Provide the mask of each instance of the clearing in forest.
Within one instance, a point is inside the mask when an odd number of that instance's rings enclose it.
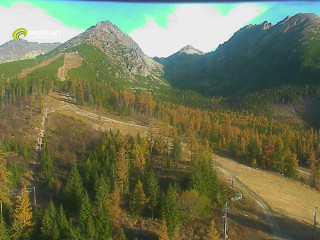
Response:
[[[65,53],[64,59],[64,63],[62,67],[60,67],[57,74],[58,74],[58,79],[61,81],[65,81],[68,75],[68,71],[71,69],[80,67],[82,63],[83,59],[79,54],[73,52],[71,53]]]
[[[45,97],[44,106],[45,107],[49,108],[49,113],[54,112],[61,113],[68,116],[72,116],[83,121],[87,123],[97,130],[105,131],[109,131],[110,129],[114,131],[120,130],[124,135],[128,134],[135,135],[139,132],[141,134],[146,135],[150,129],[146,126],[140,125],[136,123],[132,122],[127,122],[114,119],[110,118],[98,113],[96,110],[90,109],[81,108],[74,102],[72,98],[64,94],[53,92]]]
[[[46,66],[50,63],[54,61],[59,58],[62,54],[62,53],[59,54],[51,58],[45,60],[39,64],[33,67],[25,69],[20,73],[18,74],[18,78],[22,78],[31,73],[35,70],[39,68],[45,67]]]

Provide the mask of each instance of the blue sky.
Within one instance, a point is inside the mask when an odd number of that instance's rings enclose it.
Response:
[[[202,4],[159,4],[109,2],[61,1],[33,1],[1,0],[0,5],[0,45],[12,39],[11,34],[16,28],[25,27],[28,31],[55,30],[62,31],[60,39],[38,39],[39,42],[49,42],[58,41],[63,42],[82,32],[89,27],[100,21],[109,20],[134,39],[147,55],[164,57],[174,53],[184,46],[189,44],[205,52],[211,51],[230,38],[235,31],[248,24],[255,24],[267,21],[275,24],[289,15],[294,15],[301,12],[320,14],[320,2],[255,2],[235,4],[218,3]]]

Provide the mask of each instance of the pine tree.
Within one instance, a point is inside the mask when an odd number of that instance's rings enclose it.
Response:
[[[82,237],[86,239],[95,239],[95,229],[92,212],[90,200],[88,195],[87,192],[85,192],[82,197],[81,202],[80,214],[79,221],[80,228]]]
[[[81,177],[79,174],[77,166],[75,165],[72,169],[65,188],[65,193],[68,206],[68,210],[69,209],[74,212],[78,211],[80,208],[81,202],[81,198],[84,192],[84,190]]]
[[[140,216],[144,210],[147,202],[143,188],[143,185],[141,181],[139,180],[138,180],[131,198],[130,204],[130,208],[133,215],[136,216]]]
[[[46,209],[42,222],[41,232],[42,232],[44,239],[59,239],[59,233],[57,217],[57,212],[52,201],[50,201],[48,209]]]
[[[169,233],[172,234],[176,227],[179,225],[180,221],[179,216],[179,212],[177,198],[177,193],[172,185],[170,184],[169,188],[165,197],[164,200],[162,208],[162,219],[166,221]]]
[[[154,172],[151,170],[146,182],[147,187],[147,191],[148,203],[147,205],[149,210],[151,210],[152,216],[152,220],[153,218],[155,209],[156,211],[159,203],[160,191],[160,187],[157,179],[155,176]]]
[[[10,239],[7,227],[2,215],[2,213],[0,213],[0,239],[3,240],[10,240]]]
[[[9,178],[10,174],[7,169],[6,166],[6,161],[4,157],[0,156],[0,195],[0,203],[9,204],[10,202],[9,194],[10,188],[10,180]]]
[[[160,233],[159,235],[159,239],[157,240],[170,240],[168,235],[168,231],[167,224],[165,220],[162,220],[159,233]]]
[[[210,223],[209,230],[207,235],[205,239],[206,240],[219,240],[220,238],[219,233],[217,231],[215,227],[215,223],[213,219]]]

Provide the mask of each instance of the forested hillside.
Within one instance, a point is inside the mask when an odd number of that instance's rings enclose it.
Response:
[[[220,92],[215,97],[209,98],[191,90],[179,90],[166,83],[165,77],[183,77],[185,72],[180,69],[172,75],[167,72],[169,65],[164,64],[164,76],[160,65],[144,55],[139,47],[110,22],[102,22],[45,55],[32,59],[0,64],[0,182],[0,198],[1,206],[0,239],[132,239],[136,237],[147,239],[218,239],[222,232],[217,230],[216,223],[221,222],[222,207],[234,190],[227,187],[225,182],[220,182],[214,168],[213,153],[226,154],[249,166],[278,173],[284,177],[302,181],[318,190],[320,186],[320,130],[311,127],[312,123],[301,119],[297,121],[284,120],[278,117],[278,108],[320,97],[320,88],[314,75],[301,83],[295,78],[291,82],[275,69],[282,67],[275,62],[269,76],[279,73],[273,81],[268,82],[250,74],[249,80],[244,82],[240,73],[236,83],[221,80],[235,71],[225,68],[214,75],[203,70],[217,80],[207,81],[210,86],[198,85],[208,94]],[[308,23],[316,16],[298,15],[272,27],[267,24],[247,27],[241,30],[227,43],[212,54],[234,54],[238,51],[229,47],[247,31],[258,32],[259,36],[269,29],[283,28],[296,19],[296,29],[302,21]],[[194,62],[209,58],[211,54],[204,55],[189,46],[185,51],[171,57],[176,61],[184,61],[170,67],[178,69],[190,65],[186,72],[196,69]],[[58,77],[59,69],[66,65],[65,53],[71,53],[81,59],[81,66],[68,69],[63,80]],[[137,134],[122,133],[120,121],[148,130]],[[310,177],[300,179],[298,169],[302,166],[310,170]],[[312,74],[318,74],[313,65],[317,62],[305,57],[305,69],[313,68]],[[102,118],[109,120],[113,118],[113,129],[102,128]],[[49,104],[53,97],[62,105],[54,107]],[[225,56],[220,60],[228,64],[233,58]],[[65,114],[60,109],[73,109],[73,113]],[[229,96],[234,89],[239,90],[239,95]],[[196,76],[199,82],[206,79],[200,74]],[[190,75],[186,83],[192,82],[195,75]],[[236,208],[244,206],[235,202]],[[309,42],[304,47],[314,46]],[[80,119],[79,112],[86,116]],[[318,57],[311,52],[312,59]],[[106,37],[100,42],[99,36]],[[182,82],[177,78],[177,85]]]

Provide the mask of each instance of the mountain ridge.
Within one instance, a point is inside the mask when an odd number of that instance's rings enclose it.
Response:
[[[318,76],[320,75],[320,18],[314,14],[298,14],[292,17],[287,17],[281,21],[274,25],[265,21],[261,24],[247,25],[236,32],[228,41],[221,45],[213,52],[211,52],[197,58],[187,55],[182,58],[170,57],[163,59],[155,59],[164,65],[165,75],[173,87],[184,89],[194,90],[206,96],[227,96],[242,95],[248,93],[285,85],[303,85],[317,83]]]
[[[29,41],[23,39],[19,40],[14,40],[14,39],[5,43],[0,46],[0,63],[10,62],[20,60],[28,59],[33,58],[39,55],[48,53],[49,52],[60,45],[61,43],[49,43],[27,42]]]

